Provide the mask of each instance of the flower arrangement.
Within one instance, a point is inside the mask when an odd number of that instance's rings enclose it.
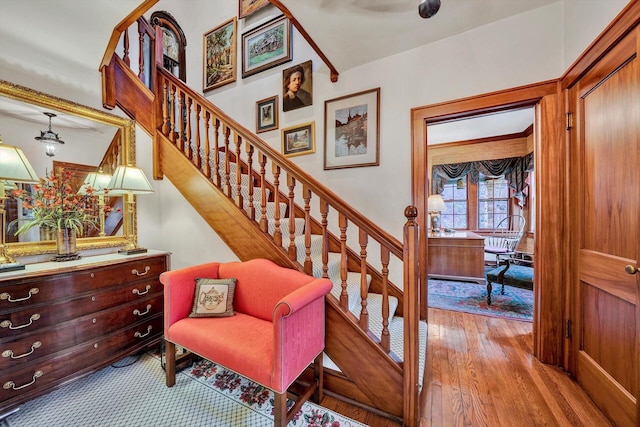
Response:
[[[79,195],[72,187],[70,182],[75,173],[65,170],[58,175],[52,172],[45,178],[40,178],[40,183],[33,185],[33,193],[22,190],[13,190],[11,196],[23,200],[23,208],[32,210],[33,219],[29,219],[17,228],[16,235],[25,233],[35,226],[47,227],[56,230],[69,229],[73,230],[80,236],[83,232],[85,223],[96,227],[98,197],[95,193],[95,189],[88,187],[85,195]],[[103,209],[107,212],[111,209],[107,206]]]

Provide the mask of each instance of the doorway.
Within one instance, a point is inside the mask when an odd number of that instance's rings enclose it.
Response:
[[[429,293],[428,301],[431,307],[463,311],[475,314],[530,321],[533,315],[533,290],[535,214],[534,167],[533,156],[535,106],[530,105],[490,113],[474,112],[453,119],[431,120],[427,121],[427,138],[429,145],[427,173],[431,180],[429,200],[441,200],[440,212],[429,212],[430,222],[439,218],[440,230],[434,231],[432,225],[428,235]]]
[[[556,81],[514,88],[509,90],[412,109],[412,202],[418,209],[417,222],[423,230],[429,229],[427,197],[431,181],[429,166],[429,146],[428,126],[435,123],[458,120],[472,116],[488,115],[506,111],[528,108],[534,108],[534,154],[536,190],[536,205],[534,217],[536,236],[535,242],[534,313],[533,323],[534,355],[545,363],[560,364],[563,354],[563,331],[557,327],[563,320],[564,289],[560,278],[564,273],[564,239],[557,237],[562,235],[562,212],[548,207],[562,205],[564,198],[563,190],[558,184],[564,181],[563,166],[565,156],[558,105]],[[420,263],[421,295],[427,295],[426,280],[428,273],[428,263]],[[421,233],[420,244],[420,259],[428,259],[428,245],[425,233]],[[426,300],[421,306],[421,315],[427,319]],[[545,284],[543,292],[539,285],[543,280]],[[544,229],[539,228],[541,223],[545,224]]]

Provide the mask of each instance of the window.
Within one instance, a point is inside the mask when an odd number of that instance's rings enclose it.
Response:
[[[478,184],[478,228],[481,230],[489,230],[494,228],[503,219],[509,215],[509,190],[507,182],[504,176],[496,177],[490,177],[480,174],[480,180]]]
[[[441,213],[441,224],[443,228],[464,229],[468,229],[468,186],[465,179],[456,180],[448,180],[441,195],[446,205],[446,211]]]

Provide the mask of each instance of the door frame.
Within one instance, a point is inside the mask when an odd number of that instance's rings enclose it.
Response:
[[[421,230],[427,230],[426,209],[430,178],[427,167],[427,125],[433,122],[479,114],[508,110],[518,107],[535,105],[534,134],[534,156],[536,188],[536,231],[534,257],[536,272],[534,279],[534,306],[533,329],[534,355],[542,362],[557,365],[563,361],[565,338],[564,322],[567,305],[565,282],[568,248],[565,226],[567,191],[566,156],[562,123],[562,100],[558,80],[554,80],[411,109],[412,133],[412,204],[418,208],[417,221]],[[428,269],[426,263],[420,263],[421,295],[425,295],[425,302],[421,309],[421,317],[427,319],[426,288]],[[427,259],[427,241],[425,233],[421,233],[419,244],[419,259]],[[544,289],[539,285],[544,282]]]

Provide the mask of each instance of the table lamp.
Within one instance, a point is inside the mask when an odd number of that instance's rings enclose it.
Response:
[[[17,262],[6,253],[5,241],[6,225],[6,217],[5,202],[7,198],[5,191],[5,181],[25,183],[39,183],[39,179],[33,168],[20,148],[2,143],[2,139],[0,138],[0,221],[1,228],[0,233],[0,273],[8,271],[21,270],[25,268],[25,266]]]
[[[105,236],[105,217],[104,202],[105,190],[112,177],[110,174],[103,173],[101,169],[96,172],[89,172],[83,184],[78,191],[78,194],[83,195],[87,195],[87,188],[89,187],[93,189],[93,194],[98,195],[99,213],[100,229],[99,236]]]
[[[430,195],[428,198],[428,210],[430,217],[431,231],[436,232],[440,232],[441,216],[441,212],[446,210],[446,205],[441,195],[437,194],[435,195]]]
[[[128,243],[126,247],[118,251],[118,253],[127,255],[147,252],[148,249],[137,247],[137,238],[133,232],[135,199],[133,195],[153,193],[154,191],[143,172],[140,168],[130,165],[122,165],[117,167],[109,183],[106,187],[110,195],[115,196],[121,195],[125,197],[125,201],[129,218],[128,224],[128,228],[125,232],[128,240]]]

